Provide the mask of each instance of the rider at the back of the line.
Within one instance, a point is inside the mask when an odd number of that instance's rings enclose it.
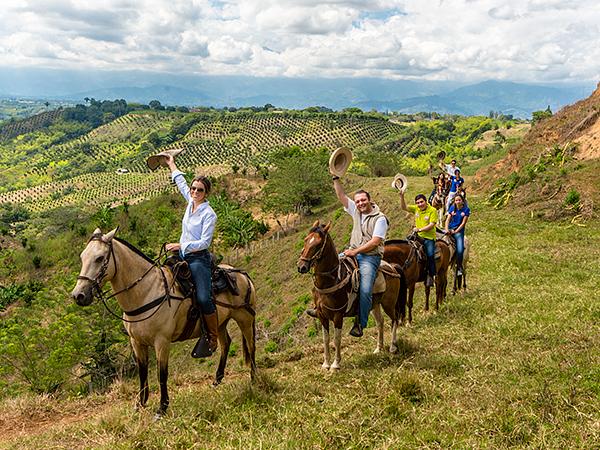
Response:
[[[402,209],[415,215],[415,226],[414,230],[422,240],[426,251],[427,259],[427,270],[428,274],[426,278],[425,284],[429,287],[433,286],[433,280],[436,273],[435,262],[435,248],[436,232],[435,228],[437,221],[437,210],[428,203],[424,194],[418,194],[415,198],[415,205],[406,205],[404,197],[404,193],[400,190],[400,205]]]

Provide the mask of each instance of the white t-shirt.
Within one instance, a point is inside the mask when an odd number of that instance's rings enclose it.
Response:
[[[451,164],[446,164],[445,167],[446,167],[446,171],[449,175],[454,176],[455,176],[455,172],[458,168],[459,171],[461,169],[457,166],[453,167],[452,166]]]
[[[383,217],[379,217],[376,222],[373,233],[373,237],[378,237],[384,240],[387,232],[388,226],[387,220]],[[354,201],[348,198],[348,208],[344,208],[345,211],[353,217],[356,210],[356,205]],[[361,213],[361,223],[364,223],[364,217]]]

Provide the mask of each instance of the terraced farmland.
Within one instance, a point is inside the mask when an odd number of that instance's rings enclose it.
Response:
[[[0,202],[21,203],[34,212],[67,205],[102,205],[125,201],[132,202],[172,189],[165,171],[151,174],[144,161],[149,154],[171,148],[182,148],[186,150],[178,158],[178,166],[184,170],[199,172],[199,168],[208,168],[213,175],[225,172],[235,166],[242,167],[268,163],[269,153],[275,149],[290,146],[298,146],[305,149],[324,148],[333,149],[343,145],[353,148],[376,143],[402,132],[406,127],[377,117],[336,114],[314,115],[291,112],[260,114],[218,112],[181,114],[146,110],[129,113],[95,129],[84,135],[54,146],[50,137],[36,136],[34,140],[24,136],[5,143],[0,148],[5,169],[0,171],[0,175],[6,177],[6,186],[33,186],[0,195]],[[120,175],[113,172],[119,167],[127,169],[130,173]],[[181,131],[182,121],[188,120],[188,127]]]

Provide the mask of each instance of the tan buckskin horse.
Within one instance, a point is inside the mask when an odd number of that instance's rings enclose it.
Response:
[[[426,264],[426,260],[419,261],[416,247],[414,243],[407,240],[389,240],[385,242],[383,260],[400,266],[405,276],[408,287],[408,298],[406,304],[408,311],[407,325],[412,324],[412,315],[413,301],[415,288],[417,283],[425,281],[427,272]],[[436,240],[436,248],[439,249],[440,258],[436,259],[436,275],[435,279],[436,293],[436,298],[435,309],[437,310],[446,297],[447,281],[447,273],[450,262],[450,250],[447,244],[439,240]],[[429,304],[430,288],[425,285],[425,303],[424,310],[429,311]],[[402,323],[405,323],[406,311],[401,312]],[[410,234],[408,239],[415,239],[414,234]]]
[[[351,317],[356,315],[356,307],[348,311],[349,303],[349,294],[352,288],[353,272],[347,270],[347,265],[341,264],[333,240],[329,234],[330,224],[323,226],[317,220],[304,240],[304,246],[297,264],[298,272],[306,274],[314,267],[314,285],[312,293],[318,316],[323,327],[324,361],[322,367],[326,369],[336,370],[340,369],[341,359],[341,336],[344,317]],[[394,354],[397,350],[397,330],[399,314],[406,301],[406,283],[401,271],[395,265],[392,269],[394,273],[383,271],[385,279],[385,292],[373,293],[373,304],[372,311],[377,323],[378,335],[377,346],[373,353],[379,353],[384,347],[384,334],[382,308],[392,321],[392,340],[388,350]],[[335,353],[334,360],[330,364],[330,320],[334,325],[334,343]],[[354,307],[358,305],[359,300],[357,292]]]
[[[104,235],[97,228],[81,254],[82,268],[72,295],[78,305],[89,306],[95,297],[106,300],[101,290],[105,283],[109,282],[123,314],[121,319],[129,336],[139,371],[140,389],[138,407],[145,407],[149,395],[148,378],[148,367],[149,347],[154,347],[158,366],[161,398],[155,418],[160,418],[167,410],[169,403],[167,386],[170,343],[182,340],[197,338],[201,335],[200,321],[193,328],[186,326],[188,311],[192,304],[192,299],[183,297],[178,284],[174,283],[171,271],[161,267],[127,242],[115,237],[116,229]],[[255,321],[256,293],[253,283],[245,273],[235,272],[240,295],[236,296],[227,291],[216,296],[219,325],[220,360],[214,382],[216,386],[223,378],[231,339],[227,330],[227,324],[232,318],[238,325],[242,333],[244,361],[251,368],[251,378],[254,379],[256,370],[255,357]]]

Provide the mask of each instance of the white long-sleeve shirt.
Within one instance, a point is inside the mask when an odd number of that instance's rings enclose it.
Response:
[[[216,225],[217,215],[211,207],[208,201],[201,203],[194,213],[193,211],[193,202],[188,185],[181,171],[177,170],[172,173],[172,179],[176,183],[179,190],[188,203],[185,213],[182,220],[182,231],[180,239],[181,253],[184,256],[192,252],[208,249],[211,244]]]

